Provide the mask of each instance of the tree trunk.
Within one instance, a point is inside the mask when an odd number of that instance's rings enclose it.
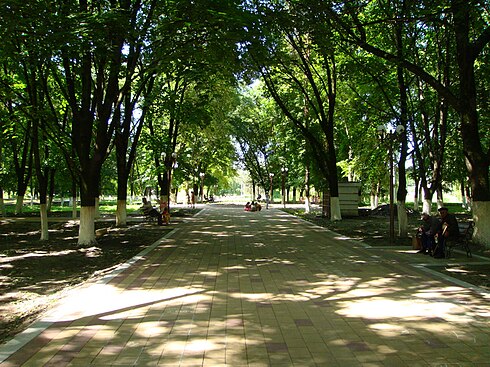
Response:
[[[466,202],[467,206],[467,210],[471,210],[472,208],[472,201],[470,191],[470,189],[467,185],[465,188]]]
[[[118,174],[117,189],[117,199],[116,222],[116,227],[121,227],[127,225],[127,211],[126,207],[127,197],[127,193],[128,185],[127,187],[128,180],[127,171],[122,172],[118,164],[117,176]]]
[[[423,213],[431,214],[432,208],[432,200],[427,198],[424,198],[423,203]]]
[[[305,168],[305,195],[304,199],[305,209],[305,213],[309,213],[311,212],[310,195],[310,173],[308,165]]]
[[[330,197],[330,220],[333,221],[337,221],[342,220],[339,197]]]
[[[40,204],[40,212],[41,228],[40,241],[44,241],[49,239],[49,228],[48,219],[47,204],[43,203],[44,204]]]
[[[0,187],[0,216],[5,217],[6,217],[6,210],[4,200],[4,193],[3,188]]]
[[[404,130],[399,135],[401,143],[400,157],[398,163],[398,188],[396,196],[397,198],[398,208],[397,212],[399,229],[399,237],[407,237],[408,226],[408,222],[405,204],[406,204],[407,189],[406,170],[405,166],[407,157],[408,144],[406,132],[408,124],[408,105],[407,86],[405,80],[405,71],[403,67],[397,64],[397,79],[400,96],[400,111],[399,122]],[[397,56],[402,60],[404,56],[403,31],[403,22],[398,20],[395,27],[397,50]],[[402,1],[402,7],[401,12],[396,18],[405,18],[406,14],[406,2]]]
[[[80,214],[80,223],[78,245],[90,245],[96,243],[95,227],[96,203],[98,196],[100,184],[100,176],[102,160],[91,159],[83,160],[81,158],[81,165],[82,171],[80,177],[81,186],[80,187],[80,199],[81,203]]]
[[[51,168],[49,170],[49,185],[48,196],[47,209],[48,213],[50,213],[52,206],[54,196],[55,186],[55,176],[56,170]],[[63,199],[61,199],[61,207],[63,207]]]
[[[101,214],[100,216],[100,198],[98,195],[95,199],[95,219],[100,218]]]
[[[166,169],[167,171],[160,175],[159,173],[159,180],[158,178],[160,189],[160,194],[161,200],[165,200],[167,203],[170,212],[170,187],[171,173],[170,175],[168,164],[165,164]],[[197,194],[194,187],[193,189],[194,195],[198,195]]]
[[[15,210],[15,215],[21,214],[23,210],[23,203],[28,184],[31,179],[32,173],[33,158],[32,151],[32,146],[29,134],[31,134],[31,124],[29,124],[26,130],[26,137],[24,139],[24,146],[20,149],[16,144],[12,142],[14,152],[13,156],[14,160],[15,171],[17,179],[17,200]],[[18,154],[18,150],[22,153],[20,158]]]
[[[71,192],[72,198],[71,196],[72,215],[72,219],[77,218],[78,214],[77,209],[77,192],[75,180],[72,177],[72,183]]]
[[[33,121],[33,134],[32,147],[39,192],[40,211],[41,223],[41,235],[40,240],[48,240],[49,238],[47,211],[47,197],[48,185],[49,169],[43,169],[42,162],[48,158],[49,154],[49,150],[48,146],[43,144],[44,149],[41,153],[41,143],[39,140],[39,125],[40,121]]]
[[[462,200],[462,207],[466,209],[468,208],[465,193],[465,185],[464,180],[461,180],[460,185],[460,193]]]
[[[398,201],[397,204],[397,213],[399,232],[399,237],[404,238],[408,237],[408,218],[406,208],[406,203],[404,202]]]
[[[15,209],[15,215],[20,215],[23,211],[23,209],[24,195],[17,195]]]
[[[127,224],[127,211],[126,200],[117,199],[116,222],[116,227],[120,227],[128,225]]]
[[[437,207],[438,209],[444,206],[443,194],[442,187],[439,186],[436,191],[437,195],[436,194],[437,200]]]
[[[82,203],[80,211],[80,222],[78,244],[81,245],[88,245],[96,243],[95,228],[95,205],[90,206],[84,205]]]
[[[432,196],[433,198],[432,190],[429,190],[431,189],[427,187],[423,187],[423,212],[430,214],[432,209]]]
[[[419,185],[418,181],[415,182],[414,193],[414,211],[417,212],[419,211]]]
[[[483,219],[478,223],[480,225],[475,226],[473,238],[475,242],[485,244],[487,248],[490,247],[490,224],[488,223],[490,215],[490,201],[473,201],[472,206],[473,218],[479,218]]]

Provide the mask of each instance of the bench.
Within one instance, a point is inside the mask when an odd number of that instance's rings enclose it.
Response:
[[[150,215],[150,211],[148,211],[140,210],[140,211],[144,217],[144,221],[151,223],[155,221],[156,219],[156,217]]]
[[[150,211],[145,211],[141,210],[141,214],[142,213],[144,217],[144,221],[150,223],[154,223],[152,222],[158,221],[158,219],[156,215],[150,215]],[[166,212],[162,214],[155,208],[153,208],[154,211],[155,209],[160,217],[161,215],[162,221],[162,223],[168,225],[170,222],[170,213]]]
[[[446,241],[445,248],[446,254],[446,258],[449,258],[453,249],[460,247],[466,252],[467,257],[472,257],[471,250],[469,244],[471,241],[474,229],[474,222],[469,222],[467,223],[458,223],[459,231],[459,238],[454,240],[450,240]]]

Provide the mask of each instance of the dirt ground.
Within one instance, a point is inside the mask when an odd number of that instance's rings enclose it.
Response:
[[[126,228],[114,228],[114,220],[110,218],[96,223],[96,228],[108,228],[107,234],[98,239],[97,246],[83,247],[77,246],[78,225],[66,219],[54,218],[50,226],[49,241],[39,242],[39,224],[37,218],[0,218],[0,343],[4,342],[23,329],[33,321],[68,289],[90,278],[100,277],[114,268],[132,257],[164,235],[170,228],[142,222],[142,218],[132,220]],[[314,214],[302,217],[337,232],[373,245],[391,245],[388,235],[388,218],[381,216],[371,216],[348,218],[338,222],[331,222]],[[490,291],[490,265],[441,266],[439,270],[486,289]],[[188,209],[177,214],[173,219],[174,226],[178,226],[183,217],[192,215],[196,212]],[[420,222],[418,216],[409,218],[411,231],[415,231]],[[410,238],[399,239],[395,242],[400,245],[410,246]],[[458,220],[465,221],[468,217],[460,216]],[[473,248],[474,252],[484,253],[477,248]]]
[[[132,218],[126,228],[114,228],[114,219],[110,218],[96,223],[96,229],[107,228],[107,233],[98,239],[97,246],[84,247],[77,245],[78,225],[74,222],[60,218],[50,218],[49,241],[39,241],[39,218],[10,218],[0,218],[0,343],[4,342],[23,329],[34,320],[68,289],[90,278],[100,277],[126,261],[163,236],[169,231],[169,227],[144,222],[142,217]],[[182,217],[194,214],[189,210],[180,214],[171,221],[177,226]]]

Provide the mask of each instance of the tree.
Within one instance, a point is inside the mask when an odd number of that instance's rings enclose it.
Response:
[[[264,192],[268,193],[272,191],[270,176],[271,173],[277,172],[277,167],[274,167],[274,156],[276,153],[276,147],[274,126],[276,122],[280,117],[269,99],[265,98],[262,94],[262,90],[257,83],[254,88],[242,88],[239,104],[233,114],[231,122],[232,126],[232,134],[239,148],[239,159],[251,177],[252,181],[254,200],[256,199],[256,185],[263,188]]]
[[[451,0],[444,3],[424,3],[418,8],[411,4],[415,16],[406,18],[406,22],[438,22],[441,13],[448,12],[452,18],[451,27],[456,45],[457,73],[457,91],[445,85],[420,64],[418,64],[407,55],[400,56],[385,49],[380,45],[373,43],[366,30],[370,25],[388,22],[390,19],[380,19],[376,22],[363,23],[363,8],[356,2],[342,2],[335,7],[329,2],[308,2],[308,14],[312,14],[323,21],[330,21],[343,35],[345,39],[372,54],[402,67],[431,86],[460,116],[460,129],[463,145],[463,149],[470,179],[473,197],[473,217],[475,221],[474,239],[489,247],[490,228],[488,224],[490,211],[489,148],[484,146],[488,138],[480,126],[478,114],[476,81],[475,76],[475,64],[490,41],[490,28],[485,22],[483,16],[486,12],[479,3],[460,0]]]
[[[116,117],[121,115],[114,112],[133,81],[130,77],[135,66],[130,63],[136,60],[126,56],[126,47],[134,47],[133,40],[136,25],[149,20],[157,2],[153,1],[144,4],[138,1],[112,2],[101,2],[92,7],[84,1],[77,2],[71,1],[60,8],[52,20],[57,27],[49,40],[56,56],[51,68],[58,87],[65,98],[71,113],[71,146],[65,146],[66,155],[73,152],[71,167],[77,167],[80,186],[81,202],[79,244],[89,244],[95,241],[95,232],[94,227],[96,199],[99,195],[102,165],[108,156],[113,142],[115,132],[121,122]],[[121,85],[121,75],[127,72],[128,79]],[[73,18],[77,19],[81,22],[73,22]]]
[[[267,18],[261,21],[269,27],[259,36],[250,42],[250,54],[266,85],[270,94],[285,115],[308,142],[308,146],[323,177],[323,188],[328,188],[330,195],[330,213],[324,213],[334,220],[341,220],[338,184],[336,150],[334,142],[334,131],[337,79],[335,45],[336,39],[329,26],[318,30],[311,28],[305,18],[293,8],[280,11],[265,8],[260,10],[267,14]],[[266,39],[267,43],[262,45],[262,39]]]

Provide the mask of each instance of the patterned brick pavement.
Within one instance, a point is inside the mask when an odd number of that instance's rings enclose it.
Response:
[[[96,283],[86,283],[69,294],[47,315],[0,349],[0,365],[5,366],[332,366],[490,366],[490,295],[482,291],[436,275],[424,266],[443,261],[416,254],[406,248],[371,248],[295,218],[275,209],[252,213],[235,206],[210,205],[187,223],[178,223],[178,228],[110,275]]]

